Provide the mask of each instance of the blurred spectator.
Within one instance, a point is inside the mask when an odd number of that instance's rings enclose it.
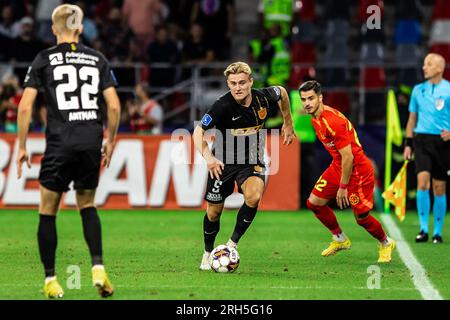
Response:
[[[173,65],[177,64],[180,59],[180,53],[176,44],[170,39],[168,30],[166,26],[161,26],[157,28],[156,39],[151,43],[147,49],[147,57],[150,63],[150,64],[159,63],[165,63]],[[175,68],[166,66],[164,67],[156,67],[152,66],[150,70],[150,82],[152,86],[168,87],[174,85],[175,81]]]
[[[10,49],[10,57],[11,61],[24,62],[29,62],[33,61],[37,54],[46,47],[43,42],[37,39],[34,39],[33,33],[34,29],[34,22],[32,18],[28,17],[25,17],[20,20],[21,28],[21,32],[19,37],[13,40]]]
[[[98,32],[96,24],[94,22],[91,17],[91,13],[89,9],[88,11],[85,4],[83,1],[78,1],[74,3],[81,8],[84,14],[83,21],[83,31],[82,35],[83,39],[87,40],[88,44],[91,45],[94,40],[98,38]]]
[[[148,83],[141,83],[135,86],[135,92],[137,100],[136,103],[128,102],[128,111],[130,119],[129,120],[131,132],[143,134],[161,134],[163,131],[163,110],[156,100],[150,99],[150,87]]]
[[[231,40],[234,34],[235,22],[235,9],[234,0],[193,0],[194,4],[192,10],[192,21],[200,24],[205,32],[205,41],[213,47],[216,58],[220,60],[229,60],[231,56]]]
[[[292,23],[293,19],[293,14],[296,9],[296,1],[290,0],[279,0],[275,1],[271,0],[260,0],[258,10],[260,13],[261,26],[265,28],[270,29],[274,25],[280,25],[281,29],[281,33],[283,37],[289,36],[291,32]]]
[[[191,24],[193,11],[193,0],[164,0],[164,2],[167,6],[169,10],[169,15],[167,19],[167,24],[175,24],[179,26],[183,30],[186,32],[188,31]]]
[[[108,45],[102,51],[108,58],[111,62],[118,61],[122,61],[126,59],[129,55],[130,43],[134,36],[133,33],[129,27],[123,25],[121,19],[122,18],[121,14],[120,9],[116,8],[112,8],[109,12],[106,19],[105,19],[100,28],[100,37],[103,43],[105,43]]]
[[[3,7],[1,14],[2,15],[2,19],[0,25],[0,34],[6,37],[11,38],[16,38],[20,33],[20,23],[15,21],[14,20],[14,16],[12,7],[9,5]]]
[[[140,46],[144,48],[154,39],[155,33],[155,26],[159,24],[162,20],[162,13],[160,0],[124,0],[122,11],[125,23],[134,33]]]
[[[0,50],[0,62],[5,62],[9,60],[9,50],[5,49],[10,47],[12,42],[11,38],[7,37],[0,33],[0,48],[2,48],[2,50]],[[0,74],[1,76],[1,71]]]
[[[52,25],[52,14],[54,9],[58,6],[64,2],[61,0],[38,0],[37,2],[35,16],[38,29],[37,34],[39,38],[44,42],[49,44],[53,44],[55,42],[51,27]]]
[[[188,38],[183,45],[183,62],[190,63],[203,63],[212,62],[214,59],[214,52],[209,44],[205,41],[204,36],[204,31],[200,24],[194,23],[190,29],[190,34]]]
[[[4,124],[4,131],[10,133],[17,133],[17,113],[18,105],[20,101],[22,95],[22,91],[19,85],[19,81],[16,76],[12,76],[5,80],[0,89],[0,112],[2,120]]]

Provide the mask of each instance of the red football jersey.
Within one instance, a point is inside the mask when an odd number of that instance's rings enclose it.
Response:
[[[333,164],[341,168],[341,156],[338,150],[350,145],[351,145],[352,151],[354,157],[353,164],[354,168],[360,165],[371,165],[370,161],[366,156],[359,141],[356,131],[350,121],[341,113],[335,109],[325,105],[322,114],[316,119],[312,118],[312,123],[318,138],[333,158]]]

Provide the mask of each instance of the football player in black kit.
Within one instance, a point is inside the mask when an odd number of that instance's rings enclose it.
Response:
[[[61,298],[64,292],[57,280],[55,270],[55,254],[57,245],[56,218],[62,194],[69,190],[69,185],[73,180],[77,204],[81,215],[84,235],[91,255],[93,284],[102,297],[111,296],[114,291],[103,266],[101,226],[94,202],[101,164],[108,167],[114,147],[120,116],[120,104],[115,87],[117,84],[106,59],[102,54],[79,43],[79,37],[83,30],[82,24],[83,12],[78,6],[66,4],[56,7],[52,16],[52,30],[57,39],[57,45],[39,53],[29,69],[24,82],[25,89],[18,110],[18,128],[19,150],[16,161],[19,179],[22,174],[22,164],[26,163],[30,168],[30,161],[26,148],[26,142],[33,106],[40,88],[44,92],[47,110],[46,147],[39,174],[40,192],[40,218],[37,236],[40,256],[45,270],[44,295],[49,298]],[[99,105],[101,96],[105,99],[107,110],[107,122],[108,136],[102,152],[103,124]]]
[[[294,137],[289,98],[285,88],[276,86],[260,89],[252,89],[253,82],[251,69],[248,64],[241,62],[235,62],[228,66],[224,73],[230,91],[218,99],[203,117],[200,125],[195,128],[193,137],[196,148],[202,155],[206,161],[209,172],[205,197],[207,204],[207,210],[203,224],[205,249],[200,266],[201,270],[211,270],[209,260],[211,251],[214,247],[214,242],[220,228],[220,217],[224,207],[224,200],[233,193],[236,180],[239,192],[244,195],[244,203],[238,213],[235,227],[231,237],[227,243],[228,246],[235,247],[254,219],[265,185],[265,167],[263,159],[264,155],[265,136],[262,130],[269,111],[280,108],[284,121],[282,129],[283,144],[290,145]],[[205,140],[205,131],[215,128],[215,139],[212,153]]]

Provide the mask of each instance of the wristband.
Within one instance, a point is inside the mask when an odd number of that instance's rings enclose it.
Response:
[[[405,147],[408,147],[413,148],[413,138],[409,137],[408,137],[406,138],[405,139]]]
[[[340,182],[339,188],[342,189],[347,189],[348,186],[348,182],[347,184],[341,183]]]

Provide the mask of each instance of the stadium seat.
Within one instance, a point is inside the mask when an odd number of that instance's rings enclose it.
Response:
[[[336,43],[329,43],[327,47],[322,61],[328,66],[334,67],[343,66],[347,66],[349,61],[349,46],[344,42],[338,42]]]
[[[350,37],[350,25],[349,21],[342,19],[332,19],[327,22],[325,34],[325,40],[328,46],[330,43],[342,42],[346,43]]]
[[[317,31],[315,26],[313,22],[309,21],[300,21],[298,20],[294,22],[294,23],[292,31],[292,37],[293,41],[306,43],[315,42],[317,37]]]
[[[396,0],[395,3],[396,8],[395,17],[396,20],[420,20],[422,16],[420,0]]]
[[[423,53],[419,46],[414,44],[400,44],[396,46],[395,53],[395,61],[397,65],[402,66],[420,66],[422,63]]]
[[[299,1],[299,11],[297,12],[297,16],[303,21],[313,21],[316,19],[315,6],[315,1],[313,0],[303,0]]]
[[[323,97],[324,104],[331,106],[331,107],[336,109],[343,113],[343,114],[348,115],[350,111],[350,99],[349,95],[347,91],[333,90],[329,90],[324,93],[324,99]]]
[[[337,19],[341,19],[349,21],[350,19],[349,9],[350,7],[350,0],[338,0],[340,1],[332,0],[322,0],[323,4],[324,12],[324,18],[327,20]]]
[[[446,20],[437,20],[433,22],[430,34],[430,42],[431,44],[436,43],[450,43],[450,19]]]
[[[316,48],[314,43],[309,43],[293,42],[292,47],[292,62],[295,63],[316,63],[317,59],[317,57]]]
[[[420,25],[417,20],[401,20],[396,23],[395,27],[394,38],[394,44],[419,44],[421,40],[421,34]]]
[[[301,83],[307,79],[312,79],[316,78],[316,72],[315,68],[311,67],[307,68],[297,66],[293,66],[291,70],[291,72],[289,82],[289,87],[292,89],[297,89]]]
[[[342,68],[337,68],[331,67],[326,69],[325,68],[323,77],[324,79],[324,85],[328,87],[344,87],[348,86],[349,82],[349,78],[350,78],[348,69],[344,67]]]
[[[359,0],[359,4],[357,20],[360,23],[366,23],[366,22],[368,18],[371,14],[367,12],[367,8],[372,5],[380,6],[381,10],[381,14],[383,18],[384,14],[384,1],[382,0]]]
[[[384,88],[386,85],[386,76],[385,71],[383,67],[366,67],[361,70],[362,74],[360,79],[364,82],[359,85],[367,89],[373,89]]]
[[[379,29],[370,29],[368,28],[366,23],[362,23],[360,31],[360,35],[361,43],[376,42],[384,44],[385,42],[385,37],[383,28]]]
[[[450,19],[450,2],[447,0],[436,0],[433,9],[433,11],[431,19],[432,21],[442,19]]]
[[[364,118],[367,123],[380,122],[384,120],[386,115],[386,94],[383,92],[367,92],[364,96]]]
[[[368,43],[363,43],[361,48],[360,57],[360,62],[367,65],[380,65],[384,63],[384,49],[382,45],[383,44],[370,42]]]
[[[437,53],[443,56],[446,60],[446,61],[450,61],[450,44],[446,43],[435,43],[433,44],[432,44],[429,50],[430,53]]]

